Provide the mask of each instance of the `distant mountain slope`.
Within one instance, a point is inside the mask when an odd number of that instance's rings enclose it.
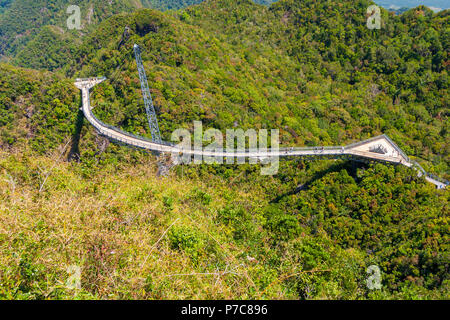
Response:
[[[0,0],[0,57],[6,56],[16,64],[25,67],[50,70],[60,69],[66,59],[56,59],[50,56],[55,52],[45,50],[45,46],[51,43],[54,50],[60,45],[63,54],[72,52],[80,43],[81,38],[92,30],[101,21],[115,14],[123,12],[131,12],[139,8],[146,7],[162,10],[173,9],[178,9],[192,4],[201,2],[201,0],[77,0],[73,1],[63,0]],[[67,20],[70,16],[66,11],[69,5],[78,5],[81,10],[81,30],[69,30],[67,26]]]
[[[44,152],[46,148],[55,148],[63,139],[71,136],[75,132],[76,118],[78,107],[76,90],[72,86],[70,81],[53,73],[22,69],[0,63],[0,148],[17,145],[23,146],[28,144],[37,150]]]
[[[201,3],[202,2],[206,0],[140,0],[144,6],[148,8],[152,8],[160,10],[175,10],[184,8],[192,5]],[[269,5],[275,1],[277,0],[254,0],[254,2],[260,4]]]
[[[0,0],[0,14],[4,12],[8,7],[9,9],[9,7],[14,0]]]
[[[130,12],[137,8],[142,7],[140,0],[79,0],[75,1],[59,0],[12,0],[0,15],[0,54],[13,56],[21,50],[25,44],[41,31],[41,27],[47,25],[53,25],[63,33],[67,33],[71,34],[76,38],[92,29],[93,26],[104,19],[114,14],[122,12]],[[81,24],[82,30],[78,31],[72,31],[68,30],[66,22],[69,16],[66,11],[69,5],[78,5],[81,10]]]
[[[160,10],[175,10],[189,6],[194,4],[198,4],[204,0],[140,0],[144,6],[148,8],[152,8]]]
[[[43,69],[52,71],[60,68],[65,65],[70,64],[74,58],[77,47],[81,43],[81,39],[75,37],[71,34],[56,26],[43,26],[40,30],[16,55],[13,60],[14,63],[20,66],[31,67],[37,69]]]
[[[374,0],[378,5],[382,6],[387,9],[405,8],[412,8],[424,5],[431,9],[433,8],[446,9],[450,8],[450,3],[446,0]]]

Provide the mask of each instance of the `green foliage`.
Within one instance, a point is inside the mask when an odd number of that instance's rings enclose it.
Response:
[[[179,9],[195,4],[202,2],[204,0],[140,0],[145,7],[152,8],[160,10],[175,10]]]
[[[16,62],[24,67],[45,68],[50,70],[64,66],[68,62],[66,54],[72,50],[74,45],[83,34],[93,29],[99,22],[112,15],[122,12],[128,12],[142,6],[138,0],[77,0],[70,3],[64,0],[13,0],[7,2],[8,6],[3,8],[4,3],[0,1],[0,55],[8,55],[12,57],[21,54]],[[81,16],[82,30],[68,30],[66,22],[69,17],[66,11],[69,5],[78,5],[81,10]],[[42,54],[47,57],[45,62],[38,54]],[[55,30],[49,35],[49,29]],[[48,41],[49,37],[57,41]],[[59,52],[58,48],[63,48],[63,52]]]
[[[212,199],[210,195],[202,190],[200,189],[194,189],[192,193],[189,195],[189,199],[194,202],[199,203],[206,206],[209,205]]]
[[[218,211],[217,215],[216,220],[230,228],[230,232],[234,240],[240,243],[245,243],[251,246],[260,246],[261,238],[257,231],[255,227],[255,222],[253,217],[251,213],[247,211],[242,208],[235,208],[228,206]]]
[[[324,232],[334,240],[336,244],[344,248],[359,248],[367,252],[368,256],[377,259],[384,272],[384,285],[394,290],[399,288],[398,284],[406,281],[430,290],[440,287],[448,277],[444,260],[448,258],[448,247],[446,243],[448,236],[449,222],[446,210],[448,203],[448,195],[435,193],[430,185],[422,185],[414,175],[410,176],[403,168],[394,168],[378,165],[374,167],[358,169],[358,177],[357,182],[343,170],[329,175],[313,183],[307,191],[302,191],[296,195],[283,199],[280,204],[286,210],[297,213],[297,222],[307,228],[305,232],[319,233]]]
[[[76,42],[74,38],[53,27],[45,26],[41,30],[27,45],[27,46],[16,55],[15,60],[16,64],[23,66],[31,67],[35,69],[44,69],[52,71],[56,70],[69,63],[71,63],[74,58],[76,50]]]
[[[184,227],[178,227],[176,226],[171,229],[168,234],[169,243],[171,248],[184,251],[196,263],[200,254],[205,245],[203,237],[197,231],[190,228]]]
[[[265,215],[267,220],[266,227],[277,236],[274,240],[286,240],[295,238],[299,236],[301,229],[297,222],[297,220],[294,216],[287,214],[283,213],[276,205],[272,205],[267,208]]]

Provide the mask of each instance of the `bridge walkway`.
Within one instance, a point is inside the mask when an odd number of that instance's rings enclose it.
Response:
[[[80,89],[82,93],[82,110],[84,115],[91,125],[102,135],[108,138],[125,144],[144,149],[153,151],[176,154],[182,154],[196,156],[230,158],[251,158],[261,160],[268,158],[277,157],[283,158],[290,157],[319,158],[348,158],[397,164],[415,168],[418,170],[420,176],[425,173],[425,179],[434,184],[439,188],[444,188],[448,185],[448,181],[442,181],[438,178],[430,175],[423,170],[416,162],[410,160],[395,143],[385,135],[379,136],[353,144],[346,146],[324,147],[304,147],[282,148],[263,150],[227,151],[213,151],[190,149],[184,149],[166,142],[157,143],[143,137],[136,136],[104,123],[95,117],[91,110],[90,97],[90,89],[107,78],[91,78],[87,79],[78,79],[75,83],[76,87]]]

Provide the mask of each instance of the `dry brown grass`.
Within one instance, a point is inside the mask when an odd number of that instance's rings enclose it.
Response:
[[[253,265],[245,257],[246,248],[239,247],[228,238],[229,231],[214,221],[215,212],[227,202],[222,196],[223,189],[229,187],[227,182],[218,180],[205,183],[172,175],[156,178],[154,163],[150,161],[133,167],[124,167],[119,170],[110,167],[84,179],[77,171],[79,165],[56,161],[55,156],[43,157],[29,157],[20,153],[0,153],[0,265],[5,267],[0,273],[3,295],[10,298],[121,298],[144,299],[227,299],[257,297],[259,290],[251,276]],[[198,258],[194,259],[182,250],[172,248],[167,234],[176,226],[193,229],[205,244],[198,252]],[[81,267],[81,291],[67,289],[65,283],[68,277],[67,268],[73,265]],[[189,199],[189,195],[199,188],[211,196],[212,200],[206,207]],[[255,193],[250,194],[246,188],[235,188],[235,196],[242,201],[255,198]],[[52,168],[43,189],[42,185],[42,168]],[[35,269],[36,273],[30,277],[23,274]],[[167,205],[169,197],[173,203]]]

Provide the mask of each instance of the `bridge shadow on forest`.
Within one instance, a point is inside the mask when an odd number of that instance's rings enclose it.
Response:
[[[331,165],[325,169],[318,171],[306,182],[298,186],[294,189],[288,192],[279,195],[269,202],[272,203],[277,203],[285,197],[297,194],[301,191],[309,189],[313,183],[322,178],[326,175],[334,172],[338,172],[344,169],[348,172],[348,174],[356,180],[358,180],[357,175],[357,169],[368,165],[366,163],[352,160],[342,161],[344,162],[335,163]]]
[[[80,99],[80,109],[78,110],[75,127],[75,131],[73,135],[72,136],[72,142],[70,151],[68,157],[68,161],[79,161],[80,157],[79,144],[81,136],[81,132],[84,122],[84,115],[82,110],[81,109],[82,103],[82,99]],[[81,92],[80,95],[81,97]]]

